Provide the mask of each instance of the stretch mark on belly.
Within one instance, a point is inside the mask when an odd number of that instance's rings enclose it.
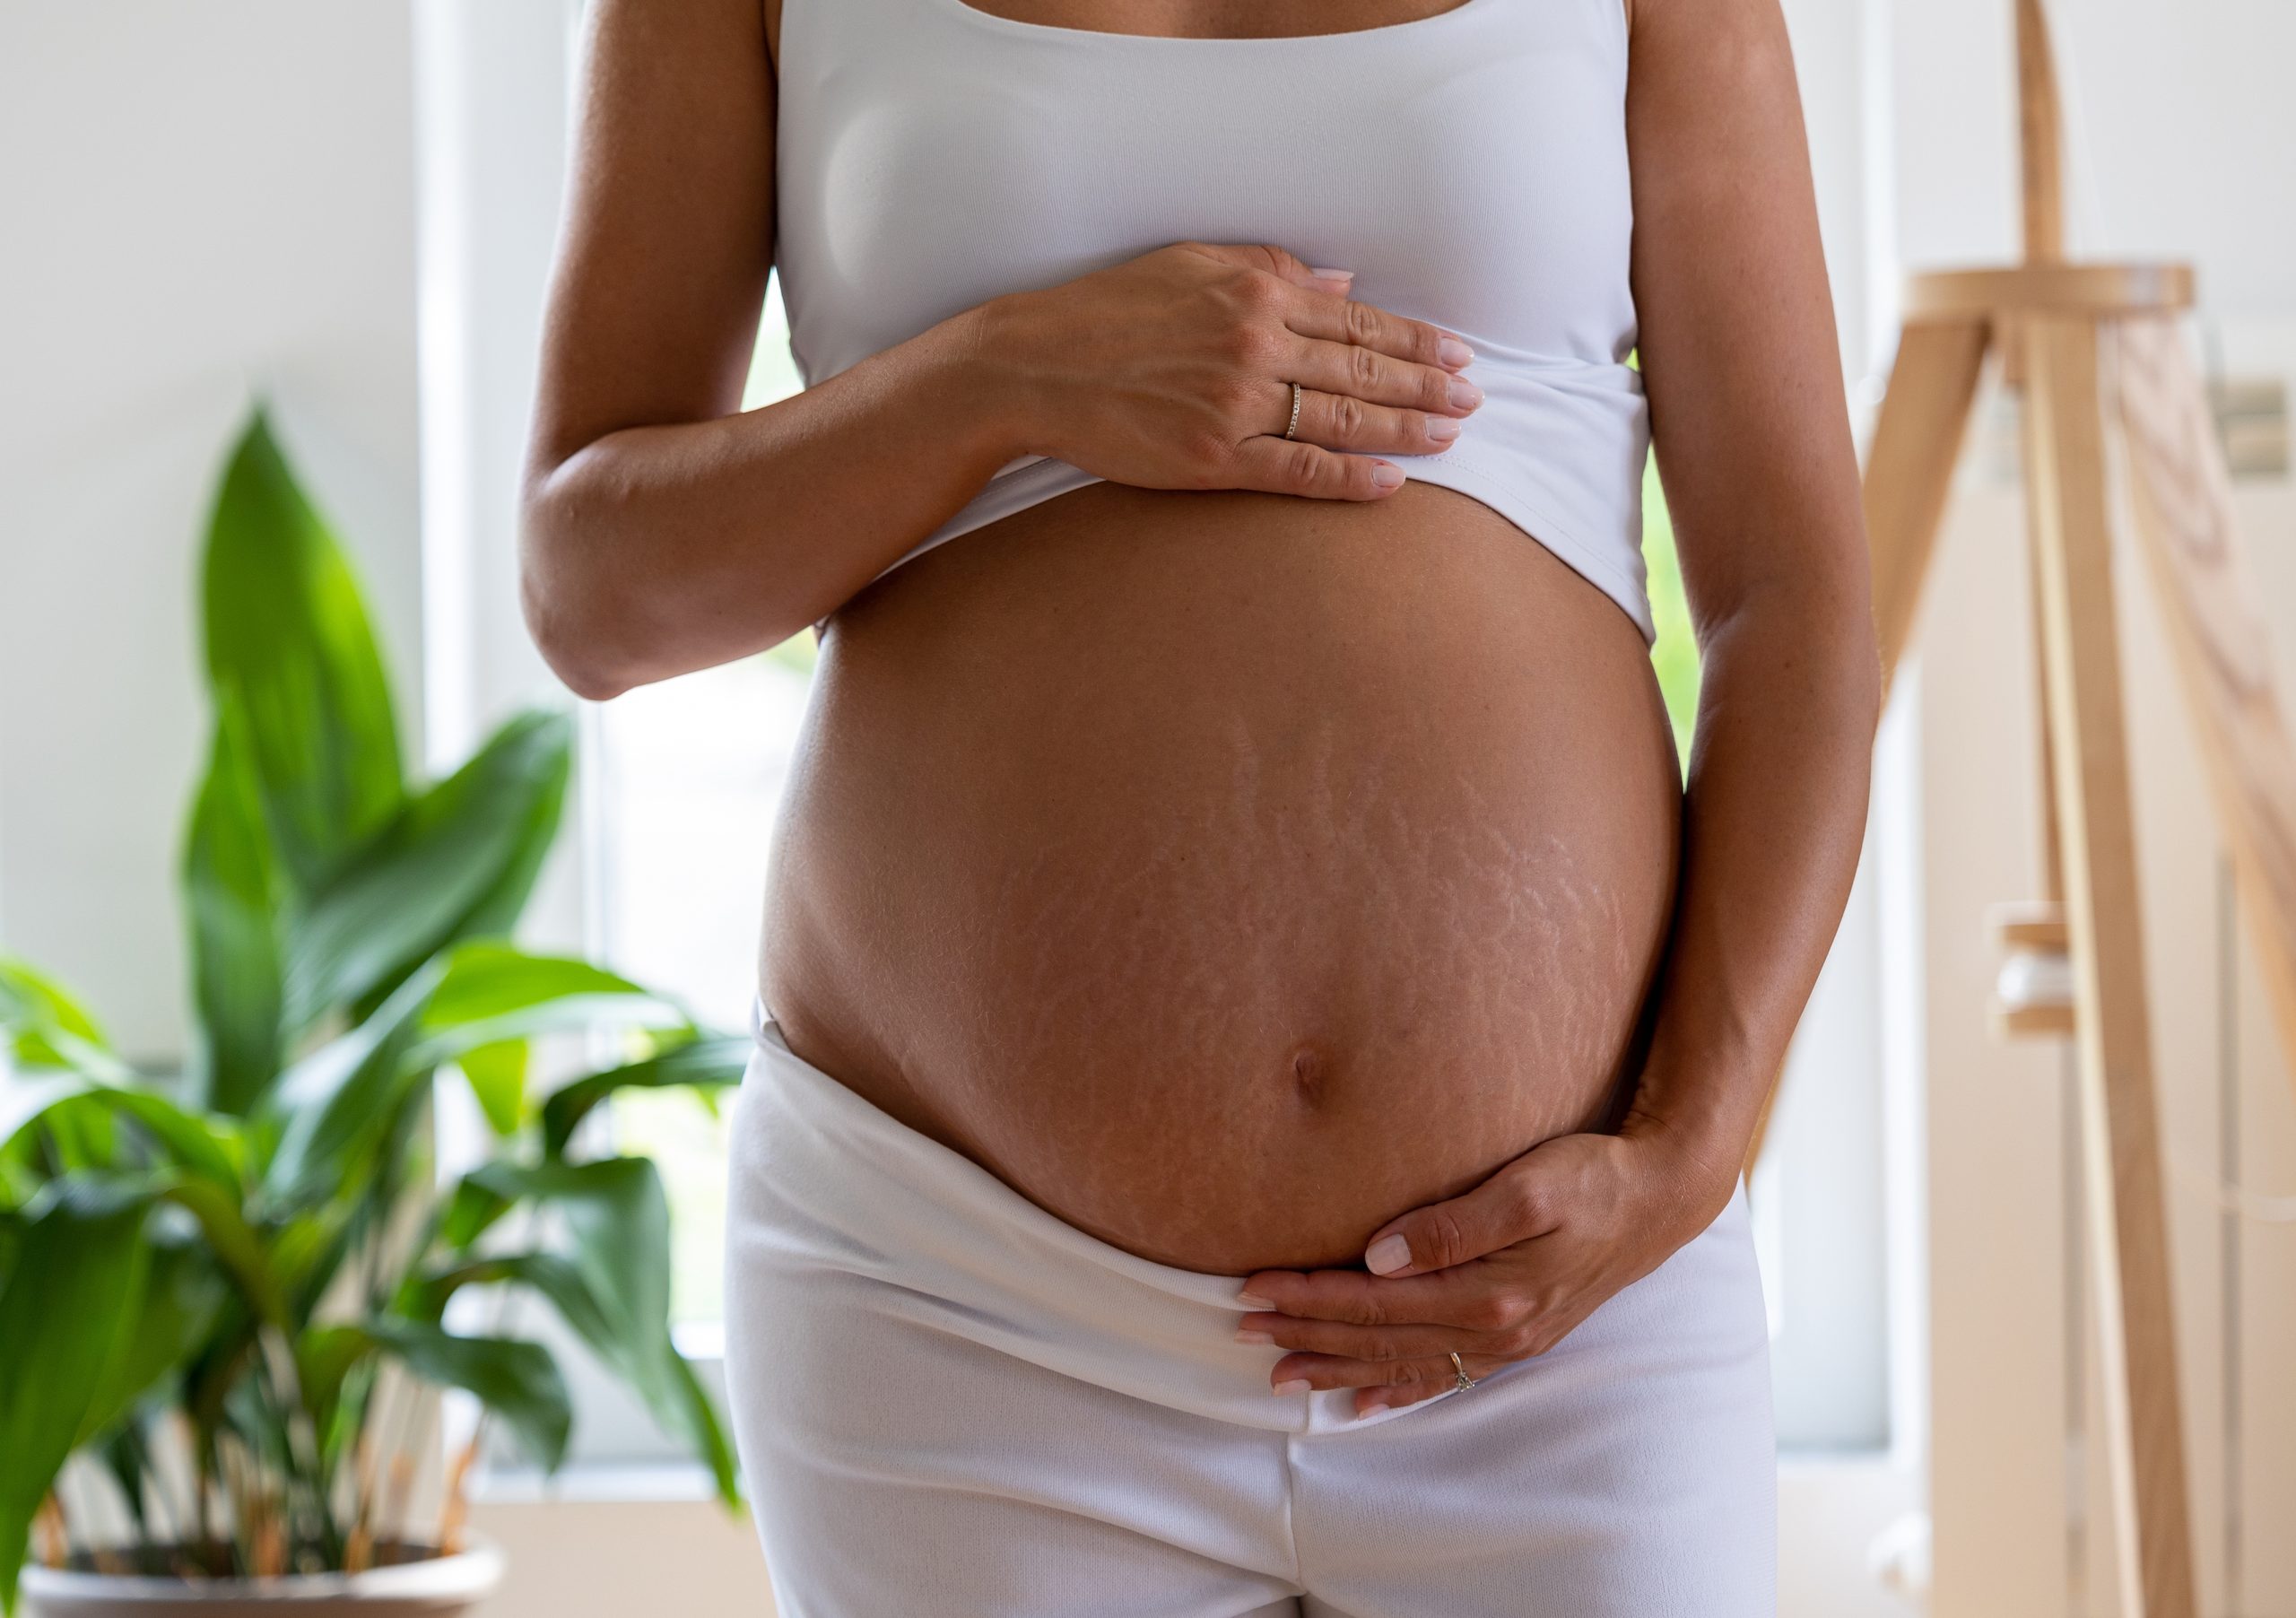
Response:
[[[1555,829],[1569,791],[1500,792],[1494,787],[1536,772],[1365,750],[1354,722],[1325,718],[1269,737],[1231,717],[1219,760],[1170,748],[1142,752],[1161,761],[1160,775],[1100,784],[1122,815],[1044,838],[1003,873],[982,945],[997,959],[1000,1005],[978,1009],[1000,1032],[1001,1060],[1041,1063],[1074,1084],[1140,1094],[1144,1112],[1168,1086],[1258,1071],[1282,1083],[1258,1086],[1258,1105],[1344,1102],[1352,1074],[1436,1059],[1457,1070],[1451,1093],[1518,1100],[1525,1086],[1551,1095],[1615,1064],[1632,1025],[1664,874],[1639,874],[1625,886],[1589,868],[1585,839]],[[1095,1114],[1126,1127],[1150,1122],[1119,1103]],[[1151,1059],[1187,1071],[1151,1074],[1135,1065]],[[1233,1098],[1240,1111],[1255,1106],[1248,1083]]]

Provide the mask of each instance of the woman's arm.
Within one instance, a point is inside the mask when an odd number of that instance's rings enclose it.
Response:
[[[770,407],[736,414],[765,293],[773,232],[776,95],[758,0],[595,0],[589,8],[567,212],[549,293],[540,385],[525,475],[520,536],[524,602],[529,627],[552,668],[579,695],[595,698],[770,648],[828,613],[967,502],[1015,454],[1004,413],[986,404],[972,309]]]
[[[1623,1134],[1664,1137],[1699,1167],[1683,1183],[1692,1220],[1701,1227],[1732,1195],[1763,1101],[1838,926],[1862,844],[1881,685],[1856,457],[1845,405],[1836,332],[1786,30],[1774,0],[1635,0],[1636,47],[1627,115],[1635,175],[1635,290],[1653,438],[1701,655],[1703,681],[1685,795],[1682,877],[1651,1048]]]
[[[1856,465],[1790,51],[1777,0],[1633,0],[1627,118],[1636,219],[1632,268],[1653,437],[1703,657],[1703,688],[1688,779],[1680,887],[1646,1066],[1620,1134],[1561,1135],[1535,1148],[1464,1196],[1406,1214],[1371,1235],[1362,1272],[1265,1273],[1248,1278],[1244,1327],[1290,1350],[1273,1378],[1360,1387],[1359,1406],[1410,1403],[1449,1386],[1455,1350],[1474,1374],[1551,1348],[1615,1292],[1650,1271],[1718,1215],[1733,1194],[1758,1113],[1839,920],[1862,839],[1880,684]]]
[[[1178,242],[1053,287],[1020,290],[963,311],[782,402],[736,412],[767,283],[774,224],[776,92],[757,0],[592,0],[566,222],[549,296],[540,389],[523,487],[520,542],[525,614],[544,657],[570,688],[593,699],[767,648],[831,613],[968,503],[1008,460],[1048,453],[1112,480],[1160,488],[1250,489],[1356,501],[1386,498],[1405,480],[1376,455],[1440,449],[1430,425],[1473,411],[1451,388],[1471,355],[1451,333],[1359,301],[1277,245]],[[1294,380],[1304,389],[1296,437],[1283,440]]]

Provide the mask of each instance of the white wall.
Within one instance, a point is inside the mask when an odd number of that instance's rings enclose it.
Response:
[[[0,946],[34,960],[89,995],[131,1056],[168,1060],[180,1052],[184,970],[173,884],[178,822],[204,740],[192,591],[199,530],[220,461],[255,390],[270,394],[283,439],[341,527],[366,580],[417,748],[420,634],[410,29],[406,0],[236,0],[229,5],[165,0],[11,0],[0,8]]]
[[[2068,123],[2068,240],[2073,252],[2088,256],[2176,257],[2198,264],[2203,307],[2212,320],[2284,322],[2296,309],[2296,144],[2292,136],[2290,81],[2296,57],[2296,8],[2277,0],[2055,0],[2051,6]],[[2018,239],[2011,0],[1897,0],[1892,20],[1898,241],[1906,264],[1918,268],[2010,257]]]

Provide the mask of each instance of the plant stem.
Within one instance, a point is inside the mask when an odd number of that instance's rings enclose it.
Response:
[[[346,1546],[346,1571],[352,1546],[363,1543],[371,1546],[373,1536],[373,1517],[379,1454],[377,1433],[385,1424],[382,1419],[392,1387],[378,1367],[362,1403],[354,1454],[353,1487],[354,1508],[350,1540]]]
[[[61,1568],[69,1561],[70,1537],[67,1519],[59,1496],[51,1490],[42,1503],[36,1518],[39,1527],[41,1561],[50,1568]]]
[[[401,1524],[400,1534],[403,1538],[408,1496],[411,1491],[414,1468],[412,1456],[403,1451],[390,1457],[387,1491],[383,1516],[385,1524]]]
[[[467,1512],[467,1476],[479,1453],[486,1425],[487,1413],[483,1409],[469,1440],[457,1456],[448,1472],[435,1541],[440,1555],[450,1555],[459,1551],[463,1527]]]

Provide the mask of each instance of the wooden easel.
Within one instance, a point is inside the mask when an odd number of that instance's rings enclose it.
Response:
[[[1918,274],[1909,283],[1904,332],[1867,457],[1863,491],[1884,679],[1892,675],[1909,642],[1985,356],[1997,355],[2005,384],[2020,389],[2042,713],[2046,897],[1996,915],[2005,944],[2070,982],[2070,997],[2026,991],[1995,1006],[2004,1033],[2075,1038],[2108,1456],[2125,1618],[2196,1618],[2196,1596],[2118,651],[2110,525],[2126,511],[2144,554],[2206,765],[2249,935],[2262,965],[2283,1052],[2296,1060],[2296,768],[2232,518],[2230,483],[2207,396],[2178,329],[2194,285],[2188,265],[2066,263],[2062,246],[2061,118],[2041,0],[2017,0],[2024,258],[2019,265]],[[1750,1176],[1769,1121],[1767,1107],[1745,1162]]]

